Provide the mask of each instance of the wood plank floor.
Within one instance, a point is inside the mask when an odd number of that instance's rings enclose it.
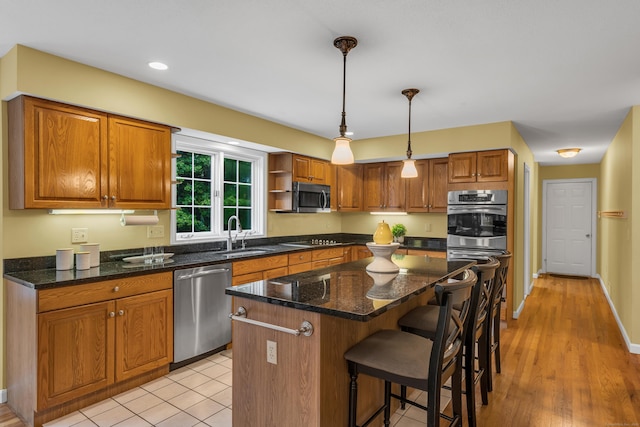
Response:
[[[572,426],[640,426],[640,356],[628,352],[599,283],[595,279],[583,280],[550,277],[537,279],[532,294],[528,297],[524,311],[513,327],[502,331],[502,373],[494,376],[494,390],[490,395],[490,405],[482,406],[478,397],[478,426]],[[22,422],[13,416],[6,405],[0,405],[0,427],[23,427]]]

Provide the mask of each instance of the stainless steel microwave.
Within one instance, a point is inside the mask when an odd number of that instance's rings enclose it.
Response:
[[[331,212],[330,203],[330,186],[326,185],[297,182],[293,182],[293,211],[299,213]]]

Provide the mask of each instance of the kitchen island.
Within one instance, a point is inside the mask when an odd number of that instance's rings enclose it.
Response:
[[[451,261],[423,256],[401,256],[391,258],[399,268],[399,273],[373,273],[366,270],[372,258],[270,280],[258,281],[226,289],[226,293],[234,296],[234,313],[239,314],[242,306],[246,313],[233,318],[233,425],[237,427],[254,425],[275,426],[321,426],[334,427],[347,425],[349,379],[343,354],[349,348],[371,334],[381,329],[397,329],[397,320],[412,308],[425,303],[433,294],[433,286],[473,265],[473,261],[461,260]],[[383,400],[383,388],[379,381],[363,375],[359,380],[358,423],[367,418]],[[306,322],[312,326],[313,333],[294,335],[281,329],[309,329]],[[244,322],[243,316],[252,323]]]

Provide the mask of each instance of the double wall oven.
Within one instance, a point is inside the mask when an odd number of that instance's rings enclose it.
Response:
[[[464,258],[481,258],[502,253],[507,249],[507,190],[465,190],[463,191],[449,191],[448,198],[447,220],[448,224],[447,245],[447,259]]]

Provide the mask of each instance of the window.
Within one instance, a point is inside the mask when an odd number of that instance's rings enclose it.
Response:
[[[172,211],[172,243],[206,242],[225,239],[228,235],[228,219],[234,215],[239,219],[243,232],[256,236],[265,236],[265,190],[264,186],[267,154],[259,151],[228,145],[212,140],[174,135],[175,152],[180,156],[175,161],[175,179],[176,183],[173,196],[176,209]],[[231,224],[232,236],[237,228],[235,221]]]

